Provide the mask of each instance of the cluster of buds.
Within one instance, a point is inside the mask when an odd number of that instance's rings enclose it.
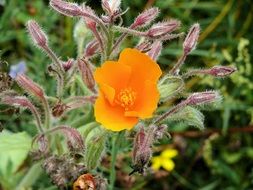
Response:
[[[65,189],[68,184],[72,182],[72,183],[81,175],[86,172],[87,172],[84,165],[82,164],[76,163],[76,161],[70,157],[66,155],[60,156],[52,155],[47,157],[44,161],[42,166],[43,168],[50,177],[51,178],[53,183],[59,187],[61,189]]]

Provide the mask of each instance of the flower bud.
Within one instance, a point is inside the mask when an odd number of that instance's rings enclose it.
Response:
[[[80,133],[74,128],[68,127],[70,126],[63,125],[61,126],[55,127],[49,132],[59,132],[63,134],[67,141],[68,149],[69,147],[70,151],[83,151],[85,147],[83,139]]]
[[[42,88],[25,75],[23,74],[18,74],[16,78],[17,79],[15,79],[19,86],[25,90],[27,92],[36,97],[40,99],[44,99],[44,92]]]
[[[65,71],[67,72],[73,65],[75,61],[74,59],[68,59],[65,63],[64,61],[62,65],[64,70]]]
[[[40,47],[46,47],[48,42],[46,34],[43,32],[41,28],[36,21],[32,20],[31,20],[27,22],[27,28],[30,35],[34,43]]]
[[[102,0],[102,7],[104,10],[105,11],[110,15],[112,15],[117,12],[118,12],[120,8],[121,0]]]
[[[187,98],[186,101],[188,105],[198,105],[212,103],[216,102],[222,99],[221,98],[221,97],[219,93],[215,91],[209,91],[205,92],[200,92],[194,93]]]
[[[86,45],[85,50],[84,57],[91,57],[95,54],[96,54],[99,48],[99,44],[97,40],[94,40],[90,42]]]
[[[151,50],[153,44],[150,44],[152,43],[148,41],[144,41],[140,43],[134,48],[140,51],[145,53]]]
[[[138,132],[135,137],[133,151],[133,161],[134,165],[133,166],[133,171],[128,175],[130,175],[135,172],[138,172],[142,174],[144,171],[145,166],[147,165],[151,157],[152,152],[151,148],[151,144],[153,141],[153,137],[148,135],[144,130],[143,126],[142,125],[140,129]],[[149,134],[151,134],[150,132]]]
[[[148,9],[143,12],[139,15],[137,16],[131,28],[134,29],[132,28],[144,27],[148,25],[157,17],[159,13],[159,9],[157,8],[152,8]]]
[[[30,101],[30,100],[25,97],[19,96],[10,96],[6,95],[8,96],[4,96],[1,98],[1,102],[8,105],[19,107],[27,108],[32,113],[36,120],[37,124],[37,128],[39,132],[43,132],[41,121],[40,115],[37,109]]]
[[[67,2],[60,0],[51,0],[50,2],[50,6],[57,11],[62,14],[68,16],[72,17],[75,16],[82,16],[82,9],[78,4],[74,3]]]
[[[78,67],[82,77],[83,81],[91,91],[95,92],[95,80],[93,74],[93,73],[89,64],[86,60],[82,59],[79,59],[78,62]]]
[[[168,132],[167,134],[167,130],[168,126],[165,124],[163,124],[158,126],[156,125],[152,125],[150,126],[151,130],[152,132],[153,130],[153,134],[154,140],[158,140],[162,139],[165,135],[168,136],[170,136]]]
[[[184,41],[183,45],[184,53],[187,55],[188,54],[195,49],[199,36],[200,31],[200,27],[198,23],[197,23],[193,25],[190,29]]]
[[[213,68],[209,69],[208,69],[206,73],[212,75],[216,77],[225,77],[231,74],[236,71],[236,68],[232,67],[222,66],[214,66]]]
[[[159,41],[155,41],[152,45],[152,47],[150,51],[149,50],[148,54],[152,60],[157,60],[157,59],[159,56],[161,52],[162,48],[162,43]]]
[[[175,20],[169,20],[171,21],[162,22],[155,24],[149,29],[147,35],[151,37],[155,37],[163,35],[165,35],[174,31],[179,28],[181,23],[179,22],[181,21]]]
[[[52,111],[52,115],[55,117],[60,117],[68,108],[69,107],[65,104],[61,102],[57,102],[56,105],[53,106]]]

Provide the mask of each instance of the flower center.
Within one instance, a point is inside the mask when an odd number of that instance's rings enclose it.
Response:
[[[117,98],[116,103],[125,108],[125,110],[128,110],[132,105],[133,107],[136,97],[137,93],[130,88],[126,88],[122,90],[121,90],[118,95]]]

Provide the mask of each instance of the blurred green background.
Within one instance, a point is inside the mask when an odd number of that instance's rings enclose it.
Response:
[[[137,14],[147,8],[153,6],[160,7],[161,13],[158,20],[173,18],[182,20],[182,26],[180,30],[186,32],[193,23],[198,22],[202,29],[198,47],[187,59],[183,69],[192,68],[205,68],[217,65],[227,65],[237,67],[238,71],[228,78],[222,79],[216,79],[204,76],[191,78],[187,83],[188,92],[216,89],[220,91],[223,96],[223,104],[214,110],[203,111],[206,117],[205,122],[206,130],[200,131],[181,125],[170,126],[172,140],[165,140],[157,147],[158,151],[167,147],[174,147],[181,151],[175,159],[176,168],[170,173],[163,171],[158,172],[154,175],[148,175],[144,178],[136,176],[131,178],[124,174],[118,174],[117,186],[121,189],[199,189],[203,190],[222,189],[230,190],[253,189],[253,69],[252,60],[253,48],[252,44],[253,36],[252,18],[253,14],[253,2],[249,0],[147,0],[122,0],[122,9],[131,8],[124,16],[125,26],[129,26]],[[8,66],[2,65],[1,71],[7,71],[10,65],[16,64],[22,60],[26,62],[28,69],[28,75],[37,82],[43,85],[49,95],[54,93],[53,82],[46,72],[46,67],[50,62],[48,58],[31,43],[24,25],[30,19],[35,19],[49,35],[50,45],[61,58],[76,57],[76,47],[73,37],[73,29],[77,19],[68,18],[54,12],[48,5],[48,1],[38,0],[0,0],[0,51],[1,59],[8,62]],[[0,120],[5,129],[14,132],[27,131],[30,136],[35,134],[34,124],[30,119],[30,114],[25,111],[6,111],[6,107],[2,106],[0,112]],[[164,48],[158,62],[164,70],[170,69],[182,52],[182,39],[165,42]],[[20,176],[15,175],[11,172],[4,174],[0,167],[0,184],[10,180],[19,180]],[[46,175],[34,186],[34,189],[49,187],[50,182]],[[102,14],[99,0],[87,0],[87,4],[96,10],[98,14]],[[7,148],[0,145],[0,157]],[[129,46],[137,42],[128,38]],[[84,1],[78,0],[79,4]]]

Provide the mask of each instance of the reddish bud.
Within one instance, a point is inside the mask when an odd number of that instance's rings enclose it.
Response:
[[[209,69],[208,69],[206,73],[212,75],[216,77],[225,77],[231,74],[236,71],[236,68],[232,67],[222,66],[214,66],[213,68]]]
[[[144,27],[148,25],[157,17],[159,13],[159,9],[157,8],[152,8],[148,9],[143,12],[139,15],[137,16],[131,28],[134,29],[132,28]]]
[[[15,79],[19,86],[25,90],[27,92],[31,94],[40,99],[44,99],[44,92],[42,88],[37,84],[25,75],[23,74],[19,74]]]
[[[60,0],[51,0],[50,2],[50,6],[57,11],[62,14],[68,16],[72,17],[75,16],[82,16],[82,9],[78,4],[74,3],[67,2]]]
[[[105,11],[110,15],[112,15],[117,12],[118,12],[120,8],[121,0],[102,0],[102,7],[104,10]]]
[[[95,81],[92,70],[91,69],[90,63],[87,60],[83,59],[79,59],[78,62],[78,67],[82,77],[83,81],[92,92],[95,92]]]
[[[60,132],[65,136],[67,140],[68,148],[72,151],[83,151],[84,149],[84,144],[83,139],[80,133],[74,128],[72,128],[68,126],[59,126],[52,129],[52,132]]]
[[[147,41],[143,41],[145,42],[142,42],[135,47],[135,49],[139,49],[138,50],[145,53],[151,50],[153,44],[150,43],[152,42]]]
[[[175,20],[169,20],[171,21],[162,22],[155,24],[148,30],[148,36],[153,37],[162,36],[160,35],[165,35],[174,31],[179,28],[181,23],[179,22],[181,21]]]
[[[86,45],[84,56],[85,57],[92,57],[96,52],[97,54],[97,52],[99,48],[99,44],[97,40],[94,40],[90,42]]]
[[[209,91],[205,92],[200,92],[194,93],[187,98],[186,101],[188,105],[196,105],[212,103],[216,102],[222,99],[221,98],[221,97],[219,93],[215,91]]]
[[[187,55],[188,54],[195,49],[199,36],[200,31],[200,27],[198,23],[197,23],[193,25],[190,29],[184,41],[183,45],[184,53]]]
[[[64,71],[68,71],[73,65],[75,61],[74,59],[71,59],[67,60],[68,61],[62,63],[62,64]]]
[[[43,132],[40,115],[38,111],[34,105],[25,97],[19,96],[3,96],[1,100],[2,103],[13,106],[21,107],[26,108],[31,111],[31,112],[34,116],[36,120],[37,124],[37,128],[39,132]]]
[[[156,60],[157,60],[157,59],[161,52],[162,48],[162,43],[159,41],[157,41],[153,43],[152,46],[151,50],[148,52],[148,56],[149,55],[151,59]]]
[[[52,111],[52,115],[55,117],[60,117],[68,108],[69,107],[65,104],[61,102],[58,102],[57,104],[53,106]]]
[[[151,157],[152,152],[151,148],[151,144],[153,141],[153,137],[147,134],[144,129],[142,125],[140,129],[138,132],[135,137],[133,151],[133,164],[134,162],[133,170],[130,174],[130,175],[135,172],[143,173],[144,171],[145,166],[147,165]]]
[[[30,35],[34,43],[40,47],[46,47],[48,42],[47,37],[46,35],[36,21],[32,20],[31,20],[27,22],[27,28]]]
[[[93,31],[96,30],[96,22],[94,20],[87,18],[85,18],[85,22],[87,27],[91,30]]]

